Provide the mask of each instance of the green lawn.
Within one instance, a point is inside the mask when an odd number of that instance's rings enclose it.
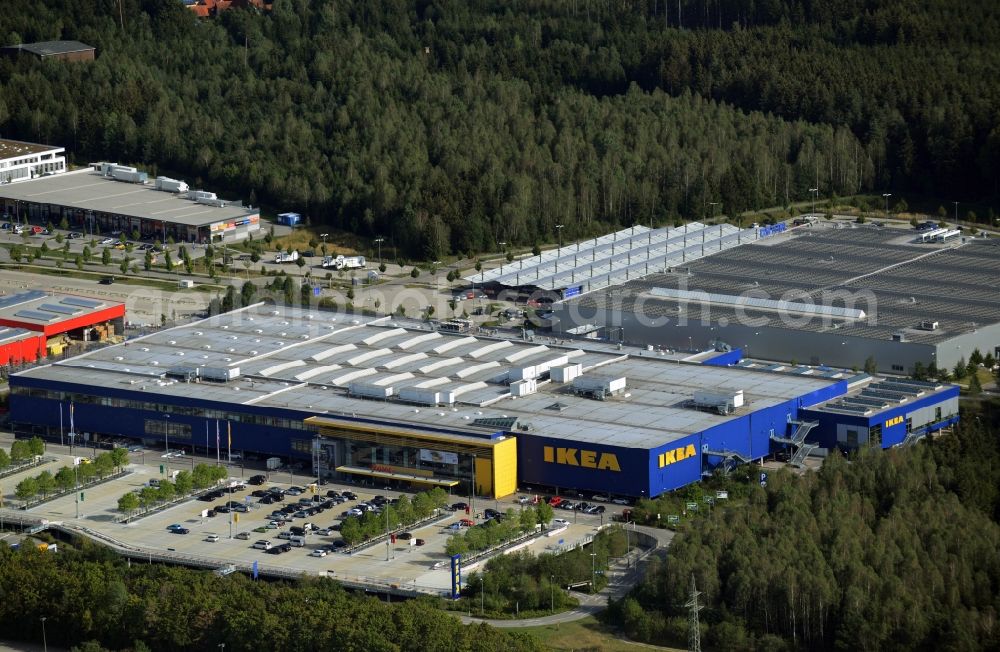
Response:
[[[635,652],[653,650],[662,650],[666,652],[682,652],[676,648],[661,647],[638,643],[633,643],[620,639],[614,631],[591,616],[574,622],[538,627],[519,628],[509,630],[527,633],[536,638],[547,647],[554,650],[599,650],[603,652]]]

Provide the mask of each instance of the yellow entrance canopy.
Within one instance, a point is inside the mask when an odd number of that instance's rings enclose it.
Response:
[[[337,472],[387,479],[440,486],[445,487],[453,487],[459,484],[459,480],[447,478],[438,478],[406,474],[402,473],[385,471],[380,471],[367,468],[348,466],[341,466],[334,468]]]

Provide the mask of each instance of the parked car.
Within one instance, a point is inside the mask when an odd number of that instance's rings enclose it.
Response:
[[[463,502],[457,502],[451,505],[451,509],[454,511],[464,511],[468,509],[468,504]]]
[[[242,540],[249,540],[250,536],[250,532],[241,532],[237,534],[236,534],[234,538]]]
[[[288,488],[285,492],[286,494],[296,496],[302,495],[304,493],[304,489],[297,486],[293,486]]]
[[[291,533],[288,531],[281,531],[277,536],[278,538],[283,539],[288,539],[291,537]]]
[[[317,557],[323,557],[327,556],[328,552],[325,548],[319,548],[313,550],[310,554],[310,556]]]
[[[606,495],[601,494],[591,495],[591,499],[596,501],[600,501],[607,502],[610,500],[610,497]]]
[[[266,551],[272,549],[272,543],[268,540],[257,540],[253,546],[256,549],[260,549]]]
[[[346,542],[342,539],[336,539],[332,544],[332,548],[335,549],[339,549],[347,546]]]
[[[622,505],[631,505],[632,501],[630,499],[622,497],[615,497],[611,502],[615,504]]]
[[[167,531],[172,531],[177,529],[181,529],[183,526],[179,524],[171,524],[166,527]]]
[[[560,496],[553,496],[548,501],[549,505],[553,507],[557,507],[562,504],[563,500]]]
[[[403,532],[396,535],[399,540],[407,541],[412,539],[413,537],[412,533],[407,532]]]
[[[486,519],[491,519],[495,517],[501,513],[497,510],[489,508],[484,511],[484,515]]]
[[[565,519],[560,518],[556,518],[551,520],[555,527],[568,526],[570,522]]]
[[[346,498],[351,501],[357,500],[357,495],[354,493],[350,491],[345,491],[341,493]]]
[[[339,492],[335,490],[328,490],[326,493],[326,497],[331,498],[336,498],[340,496]]]
[[[209,534],[205,537],[204,541],[209,542],[218,542],[220,539],[219,535],[215,534]]]
[[[517,498],[517,502],[520,504],[528,504],[532,502],[532,498],[526,495],[522,495]]]
[[[109,285],[114,283],[115,281],[115,277],[113,276],[104,276],[99,280],[99,284]]]
[[[416,538],[418,539],[415,539],[415,545],[417,546],[421,546],[425,545],[425,540],[420,538]]]
[[[169,531],[173,532],[172,533],[185,535],[189,533],[189,528],[179,527],[177,528]]]
[[[260,474],[249,477],[248,483],[252,485],[263,485],[266,481],[266,476]]]

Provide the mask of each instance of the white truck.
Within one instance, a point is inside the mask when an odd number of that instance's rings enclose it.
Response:
[[[324,257],[322,264],[322,268],[332,268],[337,270],[350,269],[364,269],[366,266],[366,260],[364,256],[358,256],[346,257],[342,254],[335,257],[331,256]]]
[[[275,257],[275,263],[277,264],[294,262],[299,259],[299,255],[298,251],[292,251],[291,253],[279,252]]]

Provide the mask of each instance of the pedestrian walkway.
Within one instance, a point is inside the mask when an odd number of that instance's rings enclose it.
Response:
[[[473,617],[466,615],[461,616],[462,624],[474,624],[485,623],[498,628],[517,628],[545,626],[574,621],[595,615],[607,608],[609,599],[619,599],[625,595],[645,576],[651,558],[664,556],[674,535],[672,531],[638,525],[634,530],[648,535],[656,540],[656,546],[646,550],[634,558],[634,564],[631,559],[621,558],[611,565],[606,574],[610,582],[596,595],[573,593],[580,602],[579,606],[571,610],[541,617],[518,619],[492,619]]]

